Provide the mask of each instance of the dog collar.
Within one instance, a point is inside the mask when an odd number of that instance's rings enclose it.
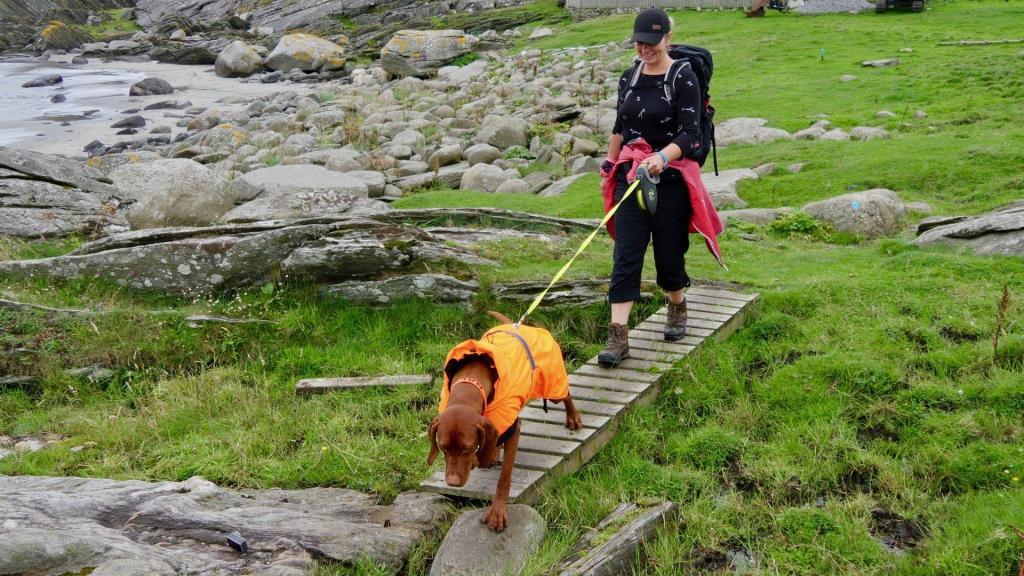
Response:
[[[467,377],[461,377],[449,385],[449,392],[456,384],[467,383],[472,385],[480,392],[483,402],[483,408],[486,410],[488,402],[487,399],[487,395],[483,387],[479,381],[475,379]]]

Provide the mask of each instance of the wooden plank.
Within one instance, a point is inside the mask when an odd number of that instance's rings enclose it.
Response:
[[[631,343],[629,357],[654,361],[669,364],[673,364],[684,357],[686,352],[662,350],[650,350],[632,346]]]
[[[601,390],[581,387],[570,384],[570,392],[573,398],[604,403],[609,403],[622,405],[631,403],[634,399],[635,395],[631,393],[625,393],[608,390]]]
[[[451,487],[445,483],[443,470],[436,471],[430,478],[423,482],[421,486],[443,494],[479,500],[492,500],[500,471],[499,465],[488,469],[476,469],[471,472],[470,477],[465,485],[461,487]],[[544,476],[544,472],[519,468],[514,468],[510,493],[510,501],[520,497],[524,492],[532,487],[538,480]]]
[[[622,410],[623,404],[586,400],[576,397],[575,393],[572,393],[574,404],[577,408],[584,416],[584,421],[586,426],[586,415],[590,415],[610,417],[615,415]],[[548,408],[550,412],[564,412],[564,405],[549,403]],[[541,400],[534,400],[527,406],[539,409],[542,404]]]
[[[691,293],[737,300],[745,302],[750,302],[757,299],[760,294],[754,293],[743,293],[719,288],[701,287],[687,289],[687,294]]]
[[[668,353],[683,356],[690,353],[696,346],[703,342],[702,338],[687,337],[678,341],[667,341],[663,339],[655,340],[648,340],[636,338],[631,338],[629,342],[631,354],[635,351],[639,350]]]
[[[337,390],[356,388],[377,387],[375,386],[390,387],[425,384],[430,384],[433,380],[433,376],[426,374],[422,375],[403,375],[372,377],[322,378],[305,379],[298,381],[295,386],[295,394],[317,394]]]
[[[549,412],[544,412],[542,408],[538,407],[528,406],[520,412],[520,418],[527,421],[540,422],[564,426],[565,420],[565,409],[558,411],[550,409],[555,404],[549,404]],[[582,425],[586,428],[591,428],[596,429],[605,425],[610,418],[607,416],[581,413]]]
[[[532,421],[523,421],[521,424],[521,433],[525,435],[564,440],[570,440],[582,443],[595,433],[595,428],[583,428],[576,430],[571,430],[567,428],[562,424],[555,424]]]
[[[572,374],[586,374],[590,376],[601,376],[637,382],[653,382],[659,377],[658,373],[649,371],[653,363],[643,360],[632,360],[628,358],[620,363],[614,368],[606,368],[597,364],[597,357],[594,357],[591,361],[575,370]]]
[[[687,318],[687,328],[702,328],[712,330],[718,329],[725,322],[722,320],[709,320],[691,315]],[[651,322],[656,326],[660,326],[663,328],[664,324],[667,320],[667,316],[655,314],[647,320]]]
[[[650,384],[646,382],[628,381],[621,380],[603,374],[599,375],[585,375],[575,372],[569,376],[569,383],[575,386],[596,389],[610,390],[635,394],[644,390]]]
[[[748,303],[743,301],[717,297],[699,293],[686,293],[686,299],[688,304],[697,303],[701,304],[714,305],[729,308],[740,309]]]
[[[563,460],[562,456],[558,455],[537,453],[519,449],[516,453],[516,459],[515,464],[516,468],[523,468],[544,471],[548,471],[560,465]]]
[[[651,339],[664,339],[663,330],[663,323],[647,323],[645,322],[639,324],[630,331],[630,337],[636,333],[637,337]],[[687,333],[689,335],[704,338],[713,334],[714,330],[693,327],[692,329],[688,328]]]
[[[633,334],[630,335],[630,345],[631,349],[634,347],[651,350],[670,350],[676,347],[686,347],[691,349],[703,343],[704,337],[688,335],[682,339],[675,341],[665,341],[663,335],[658,338],[651,338],[647,332],[647,337],[638,333],[637,336],[642,336],[635,338]]]
[[[679,508],[675,502],[664,502],[646,509],[636,504],[622,504],[579,541],[573,552],[558,568],[558,576],[615,576],[632,573],[637,563],[643,563],[646,556],[645,543],[653,538],[659,529],[677,522]],[[626,520],[632,515],[637,516],[615,531],[615,525]],[[610,535],[605,533],[614,530]]]
[[[521,434],[520,439],[519,448],[529,451],[550,454],[567,455],[571,454],[580,447],[581,443],[576,441],[547,438],[523,434]]]

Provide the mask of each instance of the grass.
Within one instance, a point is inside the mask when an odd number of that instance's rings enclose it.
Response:
[[[101,11],[107,16],[101,22],[95,25],[74,25],[75,28],[88,33],[93,37],[100,41],[117,39],[138,31],[143,30],[133,19],[125,18],[125,14],[129,9],[124,8],[120,9],[112,9]]]
[[[683,528],[661,530],[639,574],[730,573],[728,557],[748,558],[750,574],[963,575],[1016,574],[1024,547],[1013,528],[1024,528],[1024,260],[915,247],[911,232],[874,242],[842,235],[795,215],[770,227],[736,226],[721,238],[729,270],[718,268],[698,244],[688,254],[688,270],[696,279],[745,283],[763,295],[744,327],[724,342],[708,344],[662,378],[659,400],[628,415],[614,439],[586,467],[549,487],[537,505],[551,532],[526,572],[539,575],[553,568],[580,536],[622,501],[676,500],[682,508]],[[465,308],[417,301],[379,309],[317,298],[314,287],[299,283],[265,287],[204,302],[132,294],[99,282],[10,284],[0,279],[0,288],[9,298],[114,311],[87,320],[0,309],[0,373],[35,376],[37,386],[0,390],[0,434],[62,433],[68,439],[40,452],[0,460],[0,474],[52,474],[178,480],[196,474],[233,487],[342,486],[379,493],[385,501],[427,476],[425,429],[436,404],[436,389],[430,386],[296,398],[291,387],[301,377],[434,372],[450,346],[489,327],[483,309],[517,312],[482,297]],[[1024,101],[1020,46],[937,47],[944,39],[1013,37],[1024,25],[1024,5],[996,0],[933,3],[927,12],[743,19],[737,12],[675,13],[682,40],[715,49],[713,95],[721,118],[756,115],[790,131],[804,127],[823,112],[838,126],[882,125],[894,133],[890,140],[840,143],[790,141],[720,150],[724,169],[808,161],[805,171],[742,182],[738,193],[754,207],[792,206],[870,187],[889,187],[906,200],[926,201],[939,213],[979,213],[1022,196]],[[601,210],[596,177],[588,175],[557,199],[438,190],[403,198],[400,206],[491,206],[568,217],[596,218]],[[481,253],[501,264],[470,271],[483,282],[549,278],[583,238],[578,234],[562,246],[510,240],[486,244]],[[607,309],[599,306],[539,309],[531,321],[549,327],[562,343],[571,370],[600,350]],[[558,35],[529,44],[544,48],[622,40],[632,17],[611,16],[591,21],[558,24]],[[568,273],[571,278],[607,278],[612,244],[601,236]],[[81,243],[1,241],[0,257],[11,259],[61,254]],[[274,320],[274,325],[189,328],[183,318],[196,311]],[[94,364],[112,368],[114,377],[97,384],[65,375],[64,370]],[[425,575],[437,538],[418,548],[405,573]],[[895,550],[883,545],[896,525],[916,527],[918,535]],[[319,565],[315,574],[379,574],[380,568],[364,564],[354,568]],[[899,68],[861,69],[860,60],[900,56]],[[639,305],[635,318],[647,317],[660,303]],[[875,119],[882,108],[898,114],[894,119]],[[69,449],[89,441],[98,446],[74,453]],[[1004,285],[1011,299],[1000,314]]]

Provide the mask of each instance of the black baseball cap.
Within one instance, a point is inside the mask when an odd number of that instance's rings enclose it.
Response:
[[[666,12],[659,8],[649,8],[638,15],[635,21],[631,42],[641,42],[647,44],[658,44],[662,39],[671,29],[671,22]]]

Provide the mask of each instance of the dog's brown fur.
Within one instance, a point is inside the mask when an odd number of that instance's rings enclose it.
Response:
[[[473,467],[490,468],[498,459],[498,451],[504,449],[501,472],[491,507],[482,520],[494,531],[503,531],[507,525],[507,502],[519,436],[519,420],[514,425],[515,431],[503,446],[498,444],[498,431],[484,415],[484,398],[472,385],[462,385],[449,389],[449,398],[446,410],[435,418],[429,428],[431,447],[427,462],[432,464],[439,451],[443,452],[445,459],[445,481],[450,486],[459,487],[465,485]],[[497,376],[488,357],[481,356],[463,363],[451,379],[453,383],[462,378],[473,378],[481,384],[487,397],[491,396]],[[582,427],[581,416],[569,395],[561,400],[550,400],[555,403],[565,402],[566,427],[575,430]],[[504,324],[512,324],[511,320],[496,311],[487,313]]]

